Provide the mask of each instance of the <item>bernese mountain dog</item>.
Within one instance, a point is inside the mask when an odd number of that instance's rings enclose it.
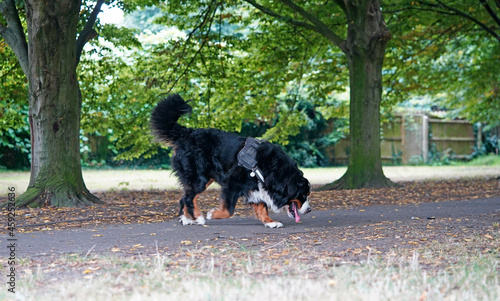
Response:
[[[234,214],[236,203],[240,197],[254,208],[256,214],[266,227],[275,228],[283,227],[282,223],[271,219],[268,214],[268,209],[277,212],[284,208],[290,217],[299,223],[301,214],[305,214],[311,211],[308,197],[311,190],[310,184],[293,160],[279,147],[267,141],[243,137],[217,129],[191,129],[178,124],[178,120],[182,115],[190,113],[192,109],[178,94],[172,94],[158,103],[151,116],[151,126],[154,134],[160,142],[164,142],[173,147],[174,152],[171,162],[174,174],[178,177],[185,193],[180,201],[179,221],[184,225],[205,224],[205,219],[197,203],[197,197],[214,181],[221,185],[221,193],[219,207],[208,212],[207,219],[218,219],[229,218]]]

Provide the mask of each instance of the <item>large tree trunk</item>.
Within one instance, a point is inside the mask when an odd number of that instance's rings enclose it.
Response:
[[[244,0],[256,8],[269,15],[285,21],[293,26],[301,26],[321,34],[345,53],[349,64],[350,82],[350,132],[351,152],[349,158],[348,169],[342,178],[321,188],[326,189],[356,188],[369,187],[383,187],[395,185],[384,175],[381,165],[380,134],[380,108],[382,88],[382,67],[387,43],[391,37],[390,33],[385,24],[378,0],[338,0],[332,1],[344,11],[347,21],[347,36],[345,40],[314,15],[291,0],[281,0],[282,3],[304,18],[305,22],[281,14],[252,0]]]
[[[102,202],[88,191],[83,180],[81,170],[79,136],[81,108],[81,97],[76,72],[77,61],[76,42],[77,26],[81,2],[72,0],[60,1],[51,0],[47,1],[27,0],[26,5],[28,32],[28,46],[29,68],[28,74],[29,86],[29,117],[31,132],[32,153],[31,176],[28,190],[18,198],[16,205],[33,207],[46,206],[81,206]]]
[[[380,9],[378,1],[351,1],[347,11],[349,21],[347,38],[345,47],[349,65],[350,85],[350,137],[351,149],[347,171],[340,179],[323,187],[323,189],[333,189],[375,187],[385,187],[395,185],[384,175],[381,164],[380,131],[380,108],[382,92],[382,67],[387,43],[390,38],[390,33],[386,27]],[[366,6],[358,4],[360,2],[370,2]]]

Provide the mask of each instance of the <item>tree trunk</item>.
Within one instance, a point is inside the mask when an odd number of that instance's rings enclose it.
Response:
[[[69,207],[89,205],[102,202],[88,191],[84,183],[81,170],[79,137],[81,108],[81,97],[76,72],[77,61],[76,44],[77,27],[81,2],[72,0],[62,1],[46,1],[26,0],[26,6],[28,33],[28,45],[29,71],[27,75],[29,82],[29,116],[31,135],[32,155],[30,183],[26,192],[18,198],[16,205],[33,207],[48,206],[65,206]]]
[[[382,68],[386,45],[390,37],[390,33],[386,27],[377,1],[364,1],[371,2],[364,7],[358,3],[363,1],[351,1],[351,5],[347,7],[349,21],[347,38],[345,47],[349,65],[350,85],[350,137],[351,149],[347,171],[340,179],[323,187],[324,190],[333,189],[347,189],[371,187],[386,187],[396,185],[383,174],[381,162],[380,133],[380,108],[382,92]]]

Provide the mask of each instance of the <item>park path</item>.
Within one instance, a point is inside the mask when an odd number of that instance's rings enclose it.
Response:
[[[235,217],[225,220],[209,220],[205,226],[181,226],[174,220],[148,224],[115,224],[60,230],[52,230],[22,233],[17,233],[17,256],[35,258],[73,253],[83,254],[98,253],[153,254],[174,252],[181,247],[199,245],[214,245],[222,241],[230,241],[244,245],[260,247],[263,240],[268,244],[278,244],[282,241],[289,240],[304,244],[316,249],[324,249],[330,251],[339,251],[369,246],[382,250],[396,246],[429,242],[443,238],[447,236],[473,233],[486,234],[492,231],[498,231],[498,227],[494,225],[500,221],[500,198],[482,199],[400,206],[373,206],[334,210],[314,211],[304,216],[300,223],[296,223],[284,214],[273,214],[272,217],[283,222],[286,227],[278,229],[267,229],[254,217]],[[6,241],[5,235],[1,240]]]

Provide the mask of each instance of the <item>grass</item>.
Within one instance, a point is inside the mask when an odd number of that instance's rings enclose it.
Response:
[[[24,300],[157,300],[461,300],[500,300],[500,249],[484,252],[469,248],[481,239],[477,238],[471,239],[470,246],[447,244],[436,244],[428,248],[415,251],[403,250],[389,252],[381,257],[368,255],[348,262],[334,254],[311,250],[302,251],[285,242],[282,249],[264,248],[257,250],[249,249],[237,243],[227,243],[222,246],[199,246],[183,249],[176,254],[128,257],[96,255],[91,256],[73,255],[62,257],[43,267],[37,266],[36,262],[24,261],[18,269],[22,270],[17,295]],[[500,237],[496,237],[492,245],[500,246]]]
[[[180,188],[177,180],[170,170],[121,170],[83,170],[83,176],[87,187],[92,192],[115,190],[147,190]],[[384,172],[387,177],[394,181],[413,181],[466,178],[490,178],[500,176],[500,156],[488,156],[465,165],[453,166],[383,166]],[[29,172],[9,171],[0,171],[0,196],[7,195],[9,187],[14,187],[18,195],[25,191],[29,182]],[[329,168],[304,168],[303,171],[312,184],[319,185],[327,184],[341,177],[346,172],[346,167],[331,167]],[[211,188],[218,187],[212,184]]]
[[[500,156],[492,154],[487,155],[479,157],[468,162],[464,164],[466,165],[471,166],[500,166]]]

